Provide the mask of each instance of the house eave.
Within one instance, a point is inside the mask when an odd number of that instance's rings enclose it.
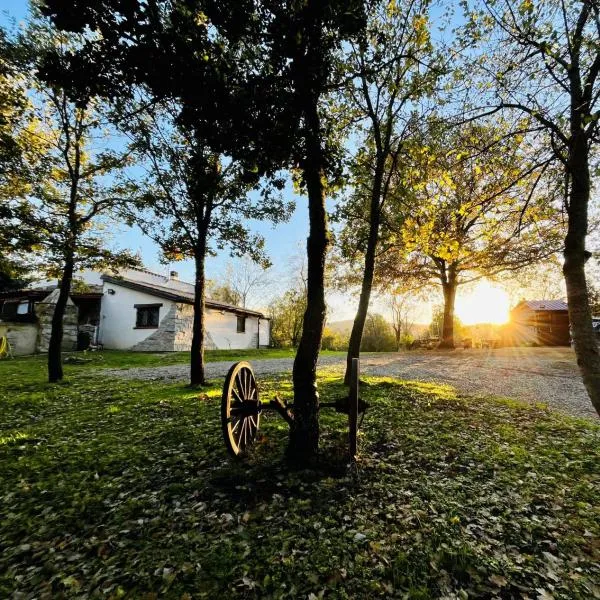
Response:
[[[193,305],[194,299],[191,295],[187,295],[139,282],[129,280],[108,275],[103,275],[101,278],[103,282],[142,292],[160,298],[166,299],[178,303]],[[225,311],[241,315],[253,316],[266,320],[265,315],[259,312],[211,300],[205,300],[205,306],[211,309]]]

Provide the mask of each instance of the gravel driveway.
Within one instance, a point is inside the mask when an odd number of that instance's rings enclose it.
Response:
[[[361,371],[366,374],[397,377],[403,379],[450,384],[462,392],[473,394],[489,394],[547,403],[551,407],[576,416],[598,418],[587,396],[578,371],[573,351],[568,348],[504,348],[493,350],[422,351],[365,355],[361,360]],[[186,380],[188,373],[188,365],[175,365],[162,367],[103,370],[104,375],[145,380]],[[263,359],[251,361],[257,375],[291,372],[293,359]],[[232,362],[213,362],[206,364],[206,373],[209,378],[224,377]],[[318,365],[343,369],[345,358],[337,356],[323,356]]]

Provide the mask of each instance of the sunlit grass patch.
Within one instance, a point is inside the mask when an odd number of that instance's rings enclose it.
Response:
[[[0,437],[0,446],[13,444],[34,439],[34,436],[30,433],[20,431],[14,433],[5,435]]]

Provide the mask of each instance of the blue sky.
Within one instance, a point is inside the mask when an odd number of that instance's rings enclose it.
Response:
[[[253,230],[263,235],[266,240],[266,249],[273,263],[274,278],[280,285],[274,286],[273,293],[280,292],[290,278],[290,261],[300,253],[304,251],[306,238],[308,234],[308,221],[307,198],[294,195],[291,184],[284,191],[286,199],[295,199],[296,209],[290,221],[275,228],[267,223],[252,223]],[[113,231],[112,236],[112,243],[116,246],[127,248],[140,253],[147,268],[161,272],[166,272],[171,269],[178,271],[182,279],[193,280],[194,268],[191,261],[184,261],[165,266],[160,263],[160,251],[156,245],[138,230],[123,227],[121,231]],[[14,21],[18,22],[26,18],[28,10],[28,0],[0,0],[0,24],[6,25]],[[349,303],[347,298],[343,298],[338,294],[333,294],[329,301],[331,308],[330,320],[334,320],[352,318],[354,311],[354,303]],[[226,251],[207,259],[207,276],[212,279],[219,279],[228,261],[232,260]]]

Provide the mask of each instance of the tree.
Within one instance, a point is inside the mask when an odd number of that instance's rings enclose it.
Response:
[[[382,315],[376,314],[372,314],[367,317],[365,325],[365,329],[360,349],[364,352],[391,352],[397,349],[394,335],[391,326]]]
[[[16,258],[0,256],[0,292],[23,289],[29,282],[30,271],[28,267],[23,261]]]
[[[304,289],[292,288],[284,293],[280,298],[274,300],[269,307],[269,314],[271,321],[271,337],[273,345],[277,347],[288,347],[297,348],[300,341],[303,327],[304,316],[306,311],[306,294]]]
[[[467,11],[470,19],[465,31],[477,49],[483,76],[480,98],[470,117],[479,118],[497,112],[524,114],[537,124],[537,138],[545,134],[545,147],[549,155],[562,170],[565,187],[565,206],[568,218],[564,247],[563,273],[566,281],[570,320],[576,355],[586,389],[596,410],[600,415],[600,356],[592,325],[585,268],[589,253],[585,248],[588,229],[588,213],[592,184],[591,175],[598,148],[600,113],[600,6],[596,0],[524,1],[517,6],[509,0],[489,1],[483,0]]]
[[[263,264],[267,262],[263,251],[264,241],[260,236],[251,234],[246,224],[250,219],[269,219],[275,223],[287,219],[289,212],[280,197],[272,192],[283,186],[282,180],[273,180],[274,187],[262,187],[258,200],[253,201],[249,195],[260,183],[257,177],[250,177],[240,163],[213,152],[200,134],[176,119],[182,110],[177,104],[170,102],[144,109],[127,107],[126,113],[138,115],[120,122],[127,123],[127,132],[133,141],[131,147],[146,167],[147,176],[136,185],[136,199],[137,213],[131,216],[146,234],[156,241],[169,259],[193,258],[195,265],[194,317],[190,357],[190,385],[205,385],[204,363],[205,307],[206,286],[205,267],[206,257],[216,249],[228,247],[233,254],[244,254]],[[233,303],[238,299],[234,290]]]
[[[424,140],[415,146],[409,214],[402,210],[397,218],[399,223],[397,252],[387,252],[381,259],[381,274],[389,282],[410,281],[425,285],[433,281],[442,287],[444,302],[444,320],[439,347],[454,348],[454,308],[457,287],[483,277],[493,277],[505,272],[518,270],[546,259],[559,247],[560,231],[551,188],[543,195],[540,187],[531,191],[538,178],[545,172],[545,164],[526,158],[521,145],[515,137],[504,138],[502,127],[487,125],[469,125],[460,130],[442,128],[438,121],[431,121]],[[528,197],[527,207],[522,207],[522,197]]]
[[[322,341],[322,348],[325,350],[336,351],[347,350],[348,344],[348,337],[340,332],[334,330],[326,326],[324,330]]]
[[[345,223],[345,230],[342,235],[342,250],[346,257],[359,249],[364,261],[359,302],[350,337],[344,383],[349,384],[353,359],[358,357],[373,284],[377,254],[381,241],[380,228],[386,224],[384,211],[389,200],[392,179],[403,160],[404,147],[416,118],[415,109],[416,103],[430,93],[437,77],[434,54],[429,34],[429,0],[407,0],[400,2],[373,2],[368,13],[367,36],[352,49],[346,68],[353,78],[346,91],[347,100],[353,120],[360,122],[359,132],[363,138],[363,147],[356,155],[353,170],[354,192],[346,203],[339,207],[337,217]]]
[[[39,145],[37,128],[27,95],[25,78],[21,76],[23,53],[21,47],[8,37],[5,31],[0,27],[0,247],[2,251],[0,258],[0,290],[17,289],[26,285],[29,268],[22,256],[31,252],[39,236],[39,232],[29,231],[20,231],[18,225],[18,216],[29,211],[25,201],[15,202],[15,198],[22,198],[27,194],[28,186],[33,175],[31,168],[26,168]]]
[[[229,285],[227,282],[220,284],[218,282],[212,281],[207,281],[207,294],[209,298],[232,305],[239,306],[241,302],[240,297]]]
[[[99,4],[94,0],[80,0],[76,12],[61,0],[46,0],[44,9],[59,27],[82,33],[89,27],[98,35],[88,36],[84,48],[71,56],[67,68],[57,60],[47,61],[47,77],[68,82],[74,91],[94,90],[112,98],[127,92],[132,83],[147,85],[155,96],[176,97],[184,108],[180,117],[202,135],[212,150],[242,161],[250,172],[262,174],[282,167],[295,168],[299,174],[299,183],[308,196],[309,215],[307,304],[303,331],[294,364],[294,418],[291,425],[288,457],[303,462],[311,459],[318,450],[319,429],[316,369],[326,310],[323,284],[326,253],[329,241],[325,202],[326,191],[340,173],[339,148],[328,135],[319,107],[330,88],[333,54],[341,48],[342,42],[362,32],[363,22],[362,0],[309,0],[242,2],[195,0],[158,0],[154,2],[107,0]]]
[[[444,304],[434,306],[432,312],[432,319],[428,331],[429,337],[441,339],[443,332],[446,315]],[[462,323],[454,314],[453,321],[453,328],[455,335],[460,335],[462,328]]]
[[[404,340],[411,339],[411,330],[414,323],[413,318],[413,307],[415,300],[415,292],[412,290],[408,290],[397,287],[390,290],[387,295],[392,318],[391,325],[393,330],[396,343],[396,350],[400,349]]]
[[[227,264],[224,278],[223,285],[218,287],[221,294],[226,295],[230,298],[230,303],[236,304],[245,308],[258,302],[258,296],[267,292],[272,283],[269,277],[269,269],[270,265],[269,262],[252,260],[249,256],[243,256],[234,263]],[[218,299],[213,293],[213,298]]]
[[[60,279],[59,293],[52,320],[48,354],[48,375],[50,383],[60,381],[63,376],[61,357],[64,315],[74,273],[79,268],[96,268],[107,265],[135,264],[135,259],[127,253],[116,253],[108,250],[99,227],[101,219],[123,202],[125,188],[110,177],[127,163],[127,155],[114,151],[95,152],[91,141],[101,135],[100,106],[93,98],[89,97],[77,104],[70,100],[65,90],[59,87],[46,85],[31,74],[26,84],[31,92],[31,110],[38,127],[36,134],[37,143],[21,154],[22,166],[10,174],[23,183],[12,188],[20,191],[8,201],[8,208],[13,218],[20,222],[17,247],[25,245],[21,240],[34,240],[40,256],[35,268]],[[41,22],[34,22],[22,43],[30,62],[20,75],[24,78],[33,71],[49,47],[64,53],[69,50],[70,40],[57,34]]]

